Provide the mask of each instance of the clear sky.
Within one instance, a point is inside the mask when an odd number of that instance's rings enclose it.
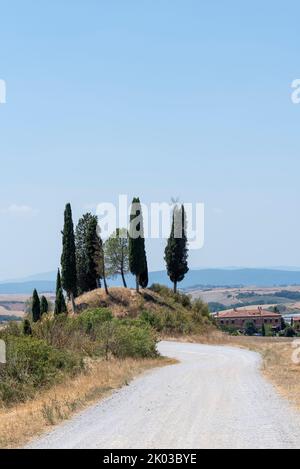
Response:
[[[51,0],[11,0],[1,3],[0,54],[0,78],[7,82],[7,103],[0,106],[0,159],[1,163],[0,210],[0,279],[53,270],[58,267],[61,245],[60,233],[65,203],[71,201],[75,222],[84,211],[103,201],[116,201],[119,194],[138,195],[145,203],[165,201],[177,196],[184,202],[204,201],[206,208],[204,249],[190,253],[191,268],[221,266],[300,266],[300,106],[291,103],[291,81],[300,77],[299,2],[268,1],[130,0]],[[163,241],[147,242],[150,270],[163,269]]]

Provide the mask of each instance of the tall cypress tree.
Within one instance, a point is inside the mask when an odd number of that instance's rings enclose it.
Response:
[[[186,231],[186,217],[183,204],[179,209],[178,205],[174,207],[171,232],[165,250],[165,258],[168,276],[174,285],[174,291],[176,294],[177,288],[177,283],[183,280],[184,276],[189,271],[187,260],[188,255]]]
[[[45,296],[43,295],[41,298],[40,303],[41,317],[43,314],[47,314],[49,309],[49,305],[47,300]]]
[[[75,245],[74,230],[72,216],[71,205],[68,203],[66,206],[64,214],[64,227],[62,235],[63,235],[62,244],[63,242],[63,249],[61,258],[62,274],[62,285],[67,294],[69,299],[71,300],[73,312],[75,312],[75,303],[74,299],[77,295],[77,279],[76,258]]]
[[[61,278],[59,268],[58,270],[56,284],[56,296],[55,303],[54,314],[57,315],[64,313],[68,312],[67,311],[65,300],[61,283]]]
[[[94,241],[94,259],[96,268],[97,280],[98,286],[101,287],[101,280],[103,280],[105,290],[106,294],[109,294],[106,278],[106,272],[105,257],[103,241],[102,242],[100,227],[97,225]]]
[[[40,300],[36,289],[34,289],[32,299],[32,316],[33,322],[35,322],[39,321],[41,317]]]
[[[142,279],[142,286],[145,285],[147,268],[147,260],[146,256],[145,247],[144,231],[142,210],[139,198],[133,198],[130,217],[129,238],[129,265],[131,273],[136,276],[136,290],[138,293],[141,279]]]
[[[75,238],[77,271],[77,278],[78,290],[80,294],[94,289],[98,287],[98,278],[95,260],[95,241],[97,234],[98,217],[89,213],[85,213],[80,219],[77,225]]]

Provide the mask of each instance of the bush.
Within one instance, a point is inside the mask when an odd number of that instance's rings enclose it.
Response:
[[[140,315],[140,319],[145,322],[158,331],[161,331],[163,327],[163,322],[161,316],[157,313],[151,311],[145,310],[143,310]]]
[[[112,342],[111,351],[113,355],[119,358],[132,357],[140,357],[144,358],[157,356],[156,343],[156,337],[150,326],[138,324],[134,324],[130,326],[114,321],[116,326],[114,330],[114,339]]]
[[[245,334],[251,336],[258,332],[253,322],[251,321],[246,321],[245,326]]]
[[[150,288],[150,290],[151,290],[157,293],[166,298],[170,298],[174,300],[175,302],[180,303],[183,307],[188,308],[192,307],[191,306],[191,297],[188,295],[179,292],[175,293],[174,294],[173,290],[163,285],[157,284],[152,284]]]
[[[84,332],[88,334],[94,333],[98,326],[102,324],[107,321],[111,321],[113,317],[111,311],[106,308],[97,308],[93,309],[87,310],[80,314],[75,320],[75,321]]]
[[[294,328],[289,326],[290,327],[286,327],[286,329],[284,331],[284,336],[287,337],[294,337],[296,334],[296,330],[295,332]]]
[[[100,355],[101,351],[101,348],[95,340],[95,333],[89,325],[91,323],[83,319],[81,322],[80,317],[68,317],[65,315],[58,315],[51,318],[47,316],[33,326],[33,336],[40,339],[44,340],[47,344],[52,346],[61,350],[68,350],[86,356]],[[85,332],[86,328],[91,330],[89,334]]]
[[[15,337],[11,336],[6,338],[6,344],[7,362],[0,370],[0,399],[5,403],[24,401],[34,395],[37,389],[48,386],[53,383],[58,381],[65,373],[76,373],[83,367],[83,363],[80,358],[66,351],[58,350],[48,345],[45,341],[28,337]]]

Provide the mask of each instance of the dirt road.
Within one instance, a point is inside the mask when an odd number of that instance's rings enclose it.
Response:
[[[136,379],[129,385],[116,392],[110,397],[89,408],[32,443],[29,447],[34,448],[162,448],[295,448],[300,447],[300,414],[290,407],[286,401],[279,397],[272,385],[265,381],[259,372],[260,356],[253,352],[236,348],[171,342],[160,342],[159,349],[163,355],[180,359],[179,364],[153,370]]]

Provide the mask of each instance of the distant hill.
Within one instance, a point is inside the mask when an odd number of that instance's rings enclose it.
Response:
[[[300,271],[293,270],[265,269],[247,269],[211,269],[191,270],[183,281],[178,285],[182,289],[190,289],[200,287],[219,287],[248,286],[261,286],[263,287],[293,285],[300,285]],[[43,293],[47,292],[51,293],[55,291],[55,284],[56,272],[50,272],[46,274],[40,274],[17,281],[0,283],[0,294],[7,294],[11,293],[24,294],[30,294],[34,288]],[[153,283],[159,283],[171,287],[172,285],[165,271],[149,272],[149,285]],[[108,279],[108,284],[112,287],[122,285],[120,277],[112,279]],[[126,280],[129,287],[134,289],[135,283],[133,275],[127,275]],[[45,280],[41,277],[45,275]]]
[[[35,287],[39,293],[53,293],[55,290],[55,281],[28,281],[26,282],[22,282],[4,283],[0,284],[0,294],[31,294]]]

